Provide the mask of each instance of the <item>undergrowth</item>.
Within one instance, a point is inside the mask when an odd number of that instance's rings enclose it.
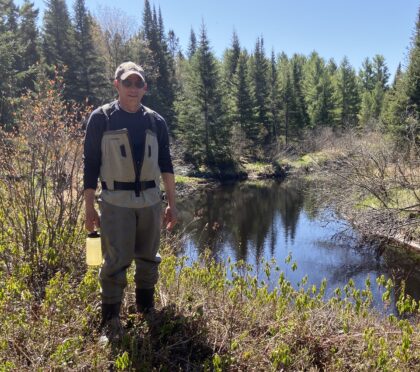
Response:
[[[398,314],[386,317],[380,316],[371,308],[371,285],[382,286],[384,304],[388,303],[393,291],[393,282],[380,277],[372,284],[368,278],[364,288],[356,288],[352,280],[342,289],[336,289],[330,300],[324,297],[327,285],[325,281],[319,287],[308,285],[306,277],[294,288],[274,261],[265,263],[266,280],[258,280],[252,273],[252,268],[244,262],[216,262],[207,254],[189,266],[186,257],[176,257],[166,245],[160,270],[160,280],[156,296],[157,310],[153,316],[143,318],[134,312],[134,281],[131,269],[122,314],[126,333],[121,344],[103,347],[98,344],[99,322],[99,289],[96,269],[89,268],[81,278],[70,273],[58,272],[48,283],[43,301],[36,301],[19,275],[1,276],[0,313],[2,334],[0,342],[0,370],[39,370],[52,369],[103,370],[111,368],[118,370],[191,370],[195,371],[256,370],[391,370],[412,371],[420,368],[420,341],[419,304],[401,290],[397,302]],[[275,271],[279,278],[273,290],[268,289]]]

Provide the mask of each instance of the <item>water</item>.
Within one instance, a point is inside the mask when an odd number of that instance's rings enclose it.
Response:
[[[406,281],[406,292],[416,299],[420,299],[420,255],[390,246],[375,246],[361,243],[357,233],[344,221],[336,217],[331,209],[326,209],[319,206],[316,189],[309,182],[302,179],[296,179],[283,182],[265,181],[238,183],[195,195],[182,202],[179,206],[184,236],[183,253],[193,260],[206,249],[210,249],[216,259],[227,260],[229,256],[233,261],[244,260],[253,266],[254,272],[260,279],[264,278],[264,261],[275,260],[290,282],[296,286],[304,276],[308,276],[308,285],[316,284],[318,288],[324,277],[327,281],[327,295],[331,295],[336,287],[343,287],[352,278],[358,288],[363,288],[367,277],[371,280],[375,307],[382,308],[382,298],[383,289],[378,289],[375,279],[382,275],[395,281],[398,286],[402,279]],[[289,253],[292,258],[289,264],[284,262]],[[394,309],[395,298],[387,311]],[[275,286],[276,280],[274,276],[271,285]],[[296,263],[297,269],[292,269],[292,263]]]

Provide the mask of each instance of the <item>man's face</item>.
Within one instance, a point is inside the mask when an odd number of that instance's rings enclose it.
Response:
[[[129,76],[124,80],[115,80],[114,85],[118,91],[120,103],[124,106],[131,107],[135,107],[139,105],[143,97],[147,90],[147,84],[137,75],[134,74]]]

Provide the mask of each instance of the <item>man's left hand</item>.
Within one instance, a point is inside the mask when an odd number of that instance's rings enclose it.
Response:
[[[164,215],[163,223],[167,230],[171,231],[173,229],[177,222],[178,218],[178,212],[176,208],[175,207],[171,207],[168,205],[165,210]]]

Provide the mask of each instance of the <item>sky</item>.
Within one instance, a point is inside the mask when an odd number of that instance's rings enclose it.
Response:
[[[267,57],[273,49],[276,55],[284,51],[290,58],[295,53],[308,55],[314,50],[326,60],[333,58],[338,65],[345,55],[357,71],[366,57],[372,58],[377,54],[383,54],[392,77],[400,62],[404,68],[407,64],[408,53],[414,33],[415,25],[420,4],[420,0],[258,0],[149,0],[151,5],[161,9],[165,30],[172,29],[180,40],[181,46],[185,52],[188,45],[191,27],[198,37],[203,21],[206,27],[211,46],[217,57],[221,57],[225,49],[231,45],[233,30],[237,33],[241,46],[251,52],[254,48],[257,37],[263,37]],[[86,0],[87,7],[95,15],[100,15],[103,8],[117,9],[127,20],[134,30],[140,27],[144,4],[144,0]],[[42,13],[45,6],[43,0],[32,0]],[[75,0],[66,0],[71,11]],[[21,4],[24,0],[15,0],[15,4]]]

